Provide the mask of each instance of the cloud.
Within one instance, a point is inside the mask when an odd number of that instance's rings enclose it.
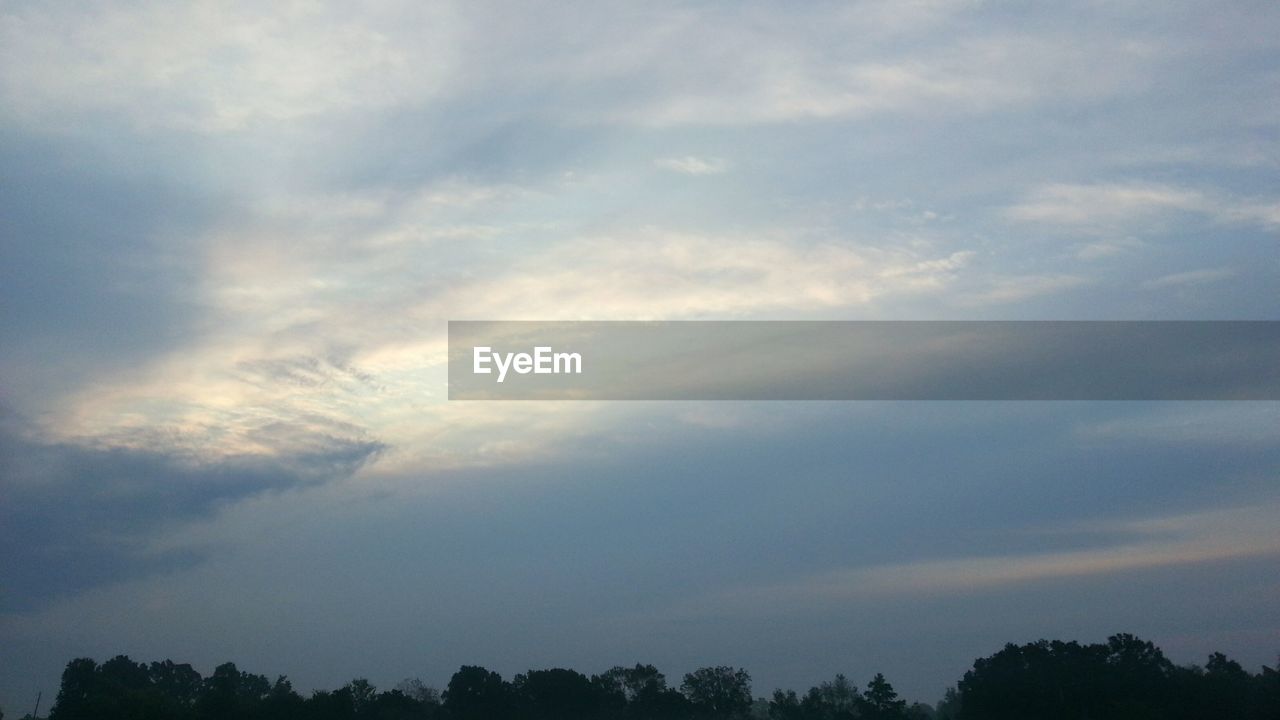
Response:
[[[1083,261],[1094,261],[1132,253],[1143,247],[1143,243],[1135,238],[1122,238],[1113,240],[1102,240],[1081,245],[1074,254],[1076,258]]]
[[[1003,211],[1006,218],[1017,223],[1054,225],[1084,228],[1109,228],[1150,221],[1176,213],[1196,213],[1220,223],[1257,225],[1266,228],[1276,226],[1280,221],[1276,205],[1188,188],[1164,184],[1140,182],[1115,182],[1091,184],[1056,183],[1041,186],[1033,190],[1021,201]]]
[[[1130,446],[1140,443],[1167,446],[1246,448],[1280,447],[1280,408],[1270,402],[1236,403],[1185,404],[1161,405],[1139,414],[1083,424],[1074,432],[1081,439],[1090,443],[1107,442]]]
[[[218,133],[246,130],[262,123],[288,122],[338,112],[383,108],[430,97],[443,89],[455,58],[449,13],[441,8],[364,8],[359,14],[320,4],[295,5],[268,13],[250,3],[171,5],[160,1],[116,5],[45,4],[9,9],[0,19],[0,90],[9,114],[34,124],[72,129],[84,118],[103,113],[124,118],[135,127]]]
[[[657,228],[565,240],[470,274],[451,273],[429,283],[409,272],[420,253],[446,258],[451,250],[427,239],[435,217],[410,204],[372,227],[339,218],[309,245],[297,246],[291,236],[240,230],[212,241],[205,304],[222,323],[205,337],[150,360],[144,372],[120,374],[67,392],[60,411],[40,423],[49,436],[80,442],[89,439],[142,449],[155,432],[216,458],[275,452],[262,443],[268,428],[297,428],[316,435],[367,430],[397,448],[382,460],[397,467],[509,462],[543,456],[595,414],[586,407],[554,411],[530,406],[518,410],[444,404],[445,320],[469,318],[534,319],[683,319],[747,317],[869,307],[898,298],[942,293],[973,256],[971,252],[930,253],[927,248],[875,248],[835,242],[802,243],[783,235],[725,236],[675,232]],[[350,222],[362,233],[356,243],[344,238]]]
[[[1166,185],[1139,183],[1119,183],[1088,185],[1058,183],[1043,186],[1032,191],[1027,199],[1007,209],[1005,215],[1013,221],[1070,225],[1085,225],[1137,219],[1170,210],[1191,211],[1202,211],[1210,207],[1210,201],[1200,192]]]
[[[963,296],[964,302],[973,305],[987,305],[1011,303],[1034,297],[1056,293],[1090,284],[1089,278],[1077,275],[1056,273],[1052,274],[1019,275],[1011,276],[998,276],[981,281],[983,288],[966,292]]]
[[[655,161],[655,166],[678,173],[696,176],[722,174],[728,169],[728,164],[725,160],[718,158],[702,158],[694,156],[685,156],[659,159]]]
[[[0,599],[0,611],[9,612],[30,610],[61,596],[72,595],[88,588],[188,565],[200,558],[190,546],[174,553],[156,549],[154,541],[175,526],[210,516],[223,506],[266,492],[277,492],[348,476],[386,448],[380,443],[362,435],[314,435],[295,428],[268,426],[261,428],[259,442],[277,451],[208,460],[180,445],[168,445],[163,437],[151,433],[145,448],[131,448],[118,443],[80,444],[34,440],[24,436],[14,417],[5,417],[0,432],[0,490],[7,499],[0,511],[0,542],[23,552],[7,553],[0,567],[6,580]]]
[[[778,613],[805,613],[832,606],[881,598],[910,598],[996,592],[1005,586],[1137,571],[1156,568],[1203,564],[1239,559],[1280,556],[1280,539],[1274,535],[1272,518],[1280,506],[1272,505],[1219,509],[1189,514],[1085,525],[1090,532],[1119,539],[1088,549],[1057,552],[958,557],[836,569],[766,585],[739,587],[683,601],[671,610],[680,618],[706,613],[776,617]]]
[[[1173,287],[1181,287],[1211,284],[1233,277],[1236,273],[1232,268],[1214,268],[1176,273],[1163,276],[1143,282],[1143,287],[1147,289],[1161,289]]]
[[[1275,161],[1277,8],[1085,3],[1020,7],[963,0],[864,0],[848,5],[613,3],[525,8],[503,3],[292,3],[54,2],[5,4],[0,16],[0,378],[28,423],[0,437],[0,542],[12,549],[0,577],[20,579],[5,607],[61,606],[61,611],[5,614],[0,700],[55,690],[58,666],[74,653],[188,649],[210,661],[271,656],[262,669],[307,666],[321,684],[349,679],[373,636],[347,619],[364,611],[389,672],[448,634],[447,657],[473,663],[477,648],[514,664],[513,642],[567,658],[619,648],[617,625],[595,636],[578,632],[589,614],[823,577],[882,586],[898,609],[911,594],[890,594],[892,576],[955,589],[970,571],[993,593],[1046,581],[1002,576],[1001,563],[1025,575],[1041,562],[1063,578],[1062,607],[1092,600],[1085,580],[1206,549],[1160,546],[1163,531],[1108,525],[1106,542],[1010,538],[1008,526],[1112,515],[1206,510],[1206,499],[1270,486],[1275,422],[1237,404],[1203,420],[1135,416],[1096,407],[893,406],[719,408],[445,402],[445,320],[471,318],[871,318],[1133,316],[1261,317],[1273,311],[1277,198],[1262,189]],[[802,682],[821,664],[811,638],[834,636],[818,614],[797,622],[787,653],[755,643],[753,620],[701,645],[730,655],[749,637],[764,671],[793,656]],[[1189,623],[1226,623],[1192,590],[1216,577],[1205,561],[1171,583]],[[1211,293],[1166,292],[1205,277],[1160,280],[1199,269],[1235,271]],[[890,634],[885,655],[919,656],[894,622],[874,623]],[[1001,596],[1034,633],[1046,615],[1012,594]],[[955,677],[903,664],[905,681],[932,687]],[[992,613],[937,601],[959,627]],[[691,629],[666,619],[630,630],[656,647],[663,628]],[[1087,629],[1116,616],[1100,604]],[[1158,304],[1142,281],[1168,284]]]
[[[432,104],[470,104],[483,96],[487,112],[512,113],[503,96],[522,100],[522,112],[570,123],[662,127],[759,124],[863,118],[883,114],[927,117],[972,113],[1069,99],[1091,100],[1145,87],[1155,78],[1165,54],[1157,39],[1122,36],[1100,17],[1086,43],[1077,33],[1011,31],[1002,17],[973,2],[900,3],[864,2],[843,10],[815,6],[799,12],[762,3],[735,13],[663,2],[640,9],[604,4],[588,13],[580,8],[522,10],[488,4],[423,6],[395,1],[353,12],[342,6],[298,5],[267,13],[252,4],[174,6],[144,1],[122,7],[45,4],[8,11],[0,21],[0,94],[13,117],[72,130],[76,120],[102,112],[136,127],[219,134],[334,116],[364,116]]]

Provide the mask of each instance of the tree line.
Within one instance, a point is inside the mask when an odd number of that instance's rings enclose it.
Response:
[[[687,674],[674,687],[654,665],[619,666],[593,676],[562,668],[531,670],[508,679],[480,666],[461,666],[441,692],[413,678],[383,692],[362,678],[338,688],[301,695],[282,674],[273,681],[225,662],[206,678],[189,665],[166,661],[143,664],[121,655],[100,664],[85,657],[68,662],[48,720],[1076,720],[1280,720],[1280,672],[1265,666],[1255,675],[1220,653],[1212,653],[1205,665],[1175,666],[1156,645],[1130,635],[1117,635],[1097,644],[1043,640],[1022,645],[1009,644],[993,655],[978,659],[938,704],[906,703],[880,673],[860,687],[841,674],[802,693],[778,689],[768,698],[754,696],[748,672],[728,666],[704,667]]]

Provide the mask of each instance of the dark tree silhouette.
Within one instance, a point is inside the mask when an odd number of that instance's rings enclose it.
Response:
[[[216,667],[212,676],[205,681],[205,687],[196,705],[196,717],[200,720],[236,720],[251,715],[251,709],[267,697],[272,687],[266,677],[239,671],[235,664],[228,662]]]
[[[652,665],[637,664],[631,668],[616,666],[596,677],[595,682],[603,692],[620,696],[623,701],[629,703],[647,695],[654,695],[667,689],[666,677]]]
[[[477,666],[464,666],[453,675],[443,696],[419,681],[404,681],[394,690],[382,692],[362,677],[332,691],[319,690],[304,700],[284,675],[269,683],[266,677],[241,671],[232,663],[220,664],[207,679],[189,665],[165,661],[143,665],[121,655],[100,664],[81,657],[68,662],[49,720],[522,720],[738,720],[767,717],[771,720],[1073,720],[1280,720],[1280,671],[1266,666],[1256,675],[1221,653],[1212,654],[1204,666],[1176,666],[1153,644],[1130,635],[1117,635],[1098,645],[1045,640],[1007,647],[978,661],[934,709],[921,702],[908,706],[883,675],[877,674],[862,692],[842,675],[809,689],[802,697],[792,690],[775,690],[770,701],[753,701],[747,671],[725,666],[702,668],[685,676],[680,691],[668,688],[665,677],[653,665],[619,666],[591,678],[569,669],[529,670],[507,684],[499,674]]]
[[[810,689],[801,703],[806,720],[850,720],[857,717],[860,698],[857,687],[842,674],[838,674],[832,681],[825,681]]]
[[[455,720],[488,720],[510,716],[512,712],[512,695],[510,687],[499,674],[478,666],[462,666],[452,677],[443,696],[445,708]]]
[[[749,711],[753,702],[750,677],[746,670],[723,666],[701,668],[684,676],[680,690],[702,714],[711,718],[733,718],[744,717]]]
[[[768,713],[770,720],[806,720],[807,716],[795,691],[789,690],[776,689],[773,694],[768,707]]]
[[[574,670],[558,669],[532,670],[513,679],[512,688],[518,715],[529,720],[584,720],[597,716],[601,696],[598,686],[585,676]]]
[[[77,658],[68,663],[61,676],[61,686],[54,705],[50,713],[50,720],[92,720],[101,713],[101,697],[104,693],[99,688],[96,662],[88,658]]]
[[[870,682],[858,705],[860,717],[866,720],[906,720],[906,704],[905,700],[900,699],[890,683],[886,680],[883,674],[877,673]]]

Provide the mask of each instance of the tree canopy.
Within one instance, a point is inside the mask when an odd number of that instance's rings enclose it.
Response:
[[[802,695],[793,690],[775,689],[770,699],[753,697],[750,675],[742,667],[706,666],[684,675],[678,691],[669,687],[665,675],[652,665],[616,666],[592,677],[566,668],[533,669],[506,680],[498,673],[480,666],[462,666],[451,678],[442,693],[413,678],[383,692],[362,677],[334,690],[319,690],[304,698],[283,674],[274,679],[242,671],[234,663],[219,664],[207,678],[188,664],[168,660],[144,664],[119,655],[100,664],[85,657],[67,663],[49,720],[1012,720],[1019,717],[1040,720],[1202,720],[1280,720],[1280,671],[1265,666],[1255,675],[1220,652],[1211,654],[1204,665],[1176,666],[1152,643],[1124,633],[1095,644],[1042,640],[1021,645],[1011,644],[977,661],[935,707],[924,703],[908,704],[881,673],[860,687],[843,675],[818,683]]]

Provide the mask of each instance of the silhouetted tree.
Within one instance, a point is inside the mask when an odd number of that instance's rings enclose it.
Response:
[[[285,676],[281,675],[276,680],[261,703],[260,708],[260,713],[263,718],[271,720],[303,717],[305,702],[301,696],[295,692],[290,681]]]
[[[1179,699],[1178,671],[1153,644],[1125,634],[1110,637],[1105,644],[1081,645],[1075,642],[1041,641],[1020,646],[1010,644],[993,656],[977,660],[958,685],[962,720],[978,720],[1033,717],[1049,720],[1073,720],[1084,717],[1100,720],[1138,720],[1179,717],[1179,703],[1194,702],[1193,698]]]
[[[801,702],[805,720],[850,720],[857,717],[857,710],[860,700],[857,687],[842,674],[838,674],[832,681],[825,681],[810,689]]]
[[[1251,709],[1250,720],[1277,720],[1280,716],[1280,658],[1278,658],[1276,668],[1263,667],[1261,673],[1255,678],[1256,693],[1254,705]]]
[[[316,691],[306,702],[306,713],[310,720],[352,720],[355,716],[355,707],[349,686],[345,686],[333,691]]]
[[[906,708],[905,715],[908,720],[934,720],[937,716],[936,709],[927,703],[915,702]]]
[[[510,687],[499,674],[478,666],[462,666],[451,678],[443,696],[444,707],[455,720],[486,720],[508,717],[512,711],[511,692]]]
[[[440,692],[434,688],[426,685],[419,678],[407,678],[396,685],[396,689],[408,697],[426,706],[439,706],[441,702]]]
[[[890,683],[886,680],[883,674],[877,673],[867,686],[858,705],[859,717],[869,720],[906,720],[906,704],[905,700],[900,699]]]
[[[202,693],[196,704],[196,716],[202,720],[235,720],[249,716],[257,705],[270,693],[271,685],[266,677],[239,671],[235,664],[228,662],[216,667],[212,676],[205,680]]]
[[[586,720],[596,715],[600,704],[599,689],[585,676],[573,670],[557,669],[534,670],[518,675],[513,679],[512,688],[518,715],[529,720]]]
[[[683,693],[700,713],[707,717],[716,718],[736,718],[746,716],[752,704],[750,675],[743,669],[737,669],[727,666],[701,668],[684,676],[681,688]]]
[[[606,692],[620,694],[625,702],[633,702],[638,698],[647,694],[651,695],[667,690],[666,677],[654,665],[644,665],[637,663],[633,668],[616,666],[595,678],[596,685]]]
[[[961,702],[959,694],[955,687],[950,687],[945,691],[944,696],[935,709],[935,717],[939,720],[958,720],[961,716]]]
[[[96,706],[98,702],[96,664],[94,660],[87,658],[79,658],[68,662],[61,676],[61,686],[54,705],[50,712],[50,720],[93,720],[102,709]]]
[[[775,690],[771,700],[752,700],[748,673],[729,667],[705,667],[685,676],[680,691],[668,688],[664,676],[652,666],[616,667],[590,679],[570,669],[533,670],[519,675],[509,685],[498,674],[477,666],[463,666],[451,679],[443,697],[418,681],[406,681],[392,691],[382,692],[360,677],[333,691],[316,691],[304,701],[284,675],[272,683],[226,662],[205,679],[189,665],[163,661],[145,665],[120,655],[99,665],[89,658],[76,658],[67,664],[49,720],[490,720],[824,720],[1082,720],[1280,720],[1280,672],[1266,666],[1256,675],[1221,653],[1212,654],[1204,666],[1176,666],[1154,645],[1130,635],[1117,635],[1098,645],[1044,640],[1020,646],[1009,645],[990,657],[980,658],[934,709],[920,702],[908,707],[882,675],[876,675],[863,692],[839,675],[810,689],[803,697],[790,690]]]
[[[188,664],[176,664],[169,660],[161,662],[152,662],[147,670],[152,687],[184,708],[193,708],[202,688],[203,677]]]
[[[429,705],[410,697],[397,689],[377,694],[366,717],[373,718],[377,720],[422,720],[435,717],[438,710],[438,705]]]
[[[372,714],[373,706],[377,696],[377,689],[366,678],[355,678],[344,687],[351,693],[353,712],[358,717],[367,717]]]

